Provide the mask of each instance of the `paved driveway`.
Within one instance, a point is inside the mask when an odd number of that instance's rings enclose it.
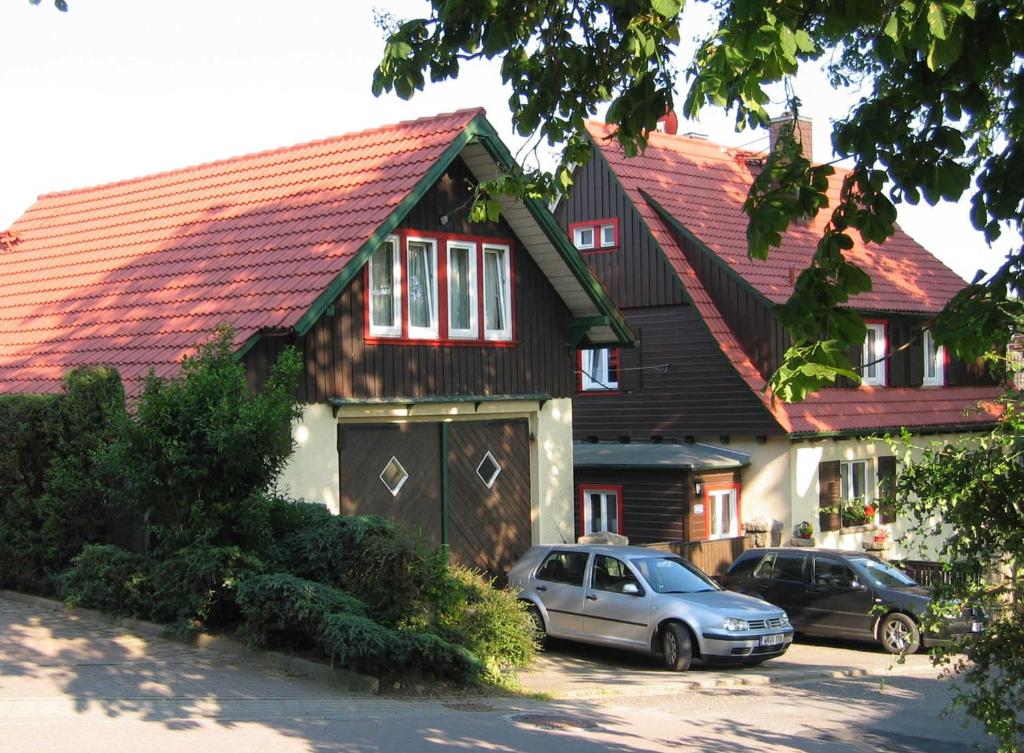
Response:
[[[749,673],[699,670],[672,676],[633,656],[566,647],[545,656],[529,680],[564,673],[563,694],[582,678],[621,686],[627,692],[594,700],[569,699],[544,702],[513,698],[439,699],[408,701],[347,694],[321,685],[247,666],[236,657],[153,638],[149,639],[53,610],[0,599],[0,753],[215,753],[231,751],[279,753],[434,753],[458,751],[593,753],[702,752],[716,749],[755,753],[794,751],[801,753],[872,752],[901,733],[902,744],[885,746],[901,753],[966,753],[982,736],[959,729],[959,719],[937,720],[949,694],[944,682],[905,674],[883,685],[861,678],[810,682],[800,685],[681,691],[683,678],[722,681]],[[799,673],[779,665],[774,671],[795,680]],[[868,653],[880,667],[889,658]],[[810,659],[799,666],[818,668],[822,663]],[[918,728],[908,730],[907,719],[919,720]],[[812,646],[811,654],[833,650]]]

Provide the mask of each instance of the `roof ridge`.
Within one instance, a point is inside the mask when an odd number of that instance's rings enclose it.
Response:
[[[467,122],[478,115],[487,115],[483,107],[462,109],[398,122],[285,146],[256,151],[134,177],[60,191],[49,192],[38,195],[37,200],[84,194],[120,186],[127,186],[144,181],[197,171],[203,169],[279,154],[285,154],[307,148],[342,142],[346,140],[394,131],[412,126],[465,115]]]

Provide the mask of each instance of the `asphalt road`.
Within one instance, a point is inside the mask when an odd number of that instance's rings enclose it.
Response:
[[[0,600],[0,751],[43,753],[86,751],[90,753],[264,751],[276,753],[486,751],[496,752],[657,751],[889,751],[895,753],[965,753],[986,740],[977,728],[963,728],[958,717],[938,719],[948,697],[949,681],[911,672],[906,676],[844,678],[722,689],[658,688],[658,694],[644,693],[644,685],[629,685],[627,692],[599,698],[545,701],[498,698],[407,700],[355,696],[301,680],[240,665],[237,658],[146,638],[51,611]]]

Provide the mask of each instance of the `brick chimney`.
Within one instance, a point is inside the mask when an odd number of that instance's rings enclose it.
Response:
[[[798,115],[795,125],[796,129],[795,139],[801,146],[803,155],[813,162],[812,135],[812,120]],[[769,133],[770,138],[769,151],[774,152],[781,135],[794,127],[793,117],[789,112],[770,120]]]

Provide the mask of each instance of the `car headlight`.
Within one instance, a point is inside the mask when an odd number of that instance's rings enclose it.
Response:
[[[743,619],[731,617],[725,617],[723,623],[723,628],[728,631],[745,631],[749,629],[747,621]]]
[[[790,621],[787,614],[784,611],[780,616],[782,626],[790,626]]]

